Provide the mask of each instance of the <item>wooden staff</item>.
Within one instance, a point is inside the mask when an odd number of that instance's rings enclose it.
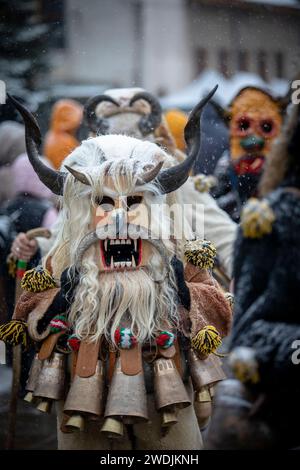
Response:
[[[22,346],[21,344],[12,347],[12,382],[9,406],[8,423],[6,443],[5,448],[8,450],[14,448],[16,428],[17,409],[18,399],[18,394],[20,382],[22,355]],[[15,306],[22,292],[21,284],[22,278],[26,270],[27,262],[20,259],[17,262],[17,267],[15,289]],[[32,240],[38,237],[49,238],[51,237],[51,232],[43,227],[34,229],[27,231],[26,235],[29,240]],[[13,257],[12,253],[9,257]]]

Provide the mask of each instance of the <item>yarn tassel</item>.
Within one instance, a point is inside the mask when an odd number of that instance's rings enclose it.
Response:
[[[54,279],[50,272],[46,269],[40,266],[39,266],[27,271],[26,271],[22,279],[21,287],[25,290],[31,292],[37,293],[38,292],[42,292],[51,288],[57,287]]]
[[[12,346],[22,345],[26,349],[28,345],[28,340],[27,325],[25,321],[21,320],[12,320],[0,326],[0,338],[3,342]]]
[[[208,325],[198,332],[191,340],[191,344],[193,348],[200,353],[206,355],[210,354],[216,351],[218,347],[222,344],[221,336],[215,327],[211,325]]]
[[[216,249],[212,243],[207,240],[203,240],[198,239],[194,240],[191,240],[185,243],[184,249],[184,253],[187,261],[200,268],[201,269],[210,269],[214,266],[214,262],[216,257]]]
[[[66,316],[62,314],[58,314],[60,315],[56,315],[50,322],[50,333],[58,333],[63,331],[67,331],[69,329],[69,325]]]

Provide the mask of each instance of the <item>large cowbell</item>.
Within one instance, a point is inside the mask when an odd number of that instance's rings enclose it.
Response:
[[[41,372],[43,362],[38,358],[38,353],[36,353],[32,362],[28,378],[26,385],[26,392],[27,392],[24,398],[24,400],[30,403],[34,400],[34,398],[33,394],[35,390],[40,372]]]
[[[216,355],[211,354],[205,359],[200,359],[194,350],[190,349],[188,358],[189,362],[191,376],[194,388],[196,392],[196,401],[203,401],[200,396],[202,391],[204,387],[209,388],[216,384],[218,382],[224,380],[226,376],[222,368],[220,359]]]
[[[105,412],[105,416],[106,420],[102,429],[103,432],[109,435],[118,434],[122,435],[122,426],[117,426],[117,421],[126,424],[131,424],[149,420],[148,419],[146,390],[143,369],[137,375],[127,375],[121,371],[121,360],[119,356],[116,361],[115,368],[109,390]]]
[[[37,407],[38,410],[45,412],[50,412],[52,403],[52,401],[55,401],[64,399],[65,391],[65,376],[66,358],[65,354],[54,352],[49,359],[44,359],[41,371],[38,377],[36,386],[34,389],[33,396],[41,399],[41,401]]]
[[[167,427],[176,423],[177,419],[176,414],[178,409],[184,408],[192,404],[179,373],[172,359],[160,358],[154,362],[154,386],[156,409],[162,413],[162,423],[163,427]]]
[[[84,430],[85,418],[92,419],[98,419],[103,414],[104,402],[104,366],[102,361],[98,359],[95,373],[89,377],[80,377],[79,375],[75,375],[69,391],[67,397],[64,407],[64,414],[70,417],[69,418],[65,425],[67,431]]]

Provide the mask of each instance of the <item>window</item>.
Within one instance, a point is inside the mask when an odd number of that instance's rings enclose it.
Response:
[[[225,49],[221,49],[219,52],[219,70],[222,75],[227,78],[229,77],[229,54],[227,50]]]
[[[266,52],[261,50],[262,51],[258,51],[257,60],[258,69],[258,73],[261,77],[262,79],[267,80],[268,69],[267,68],[267,56]]]
[[[284,56],[282,52],[279,51],[275,53],[275,74],[277,78],[284,78],[285,74],[284,67]]]
[[[196,51],[195,58],[196,68],[196,72],[197,76],[204,72],[204,71],[207,67],[208,63],[208,53],[206,49],[204,48],[198,48]]]
[[[238,50],[237,61],[237,70],[240,71],[245,71],[245,72],[249,70],[249,55],[248,51],[244,50]]]

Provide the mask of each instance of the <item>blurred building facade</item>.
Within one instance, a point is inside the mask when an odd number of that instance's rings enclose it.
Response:
[[[185,86],[206,69],[214,69],[229,77],[239,71],[245,71],[258,74],[265,80],[276,77],[290,79],[300,69],[300,2],[291,0],[229,0],[85,0],[60,0],[62,20],[56,22],[62,26],[62,38],[52,54],[52,82],[72,84],[107,84],[111,86],[142,86],[160,95],[176,91]]]

